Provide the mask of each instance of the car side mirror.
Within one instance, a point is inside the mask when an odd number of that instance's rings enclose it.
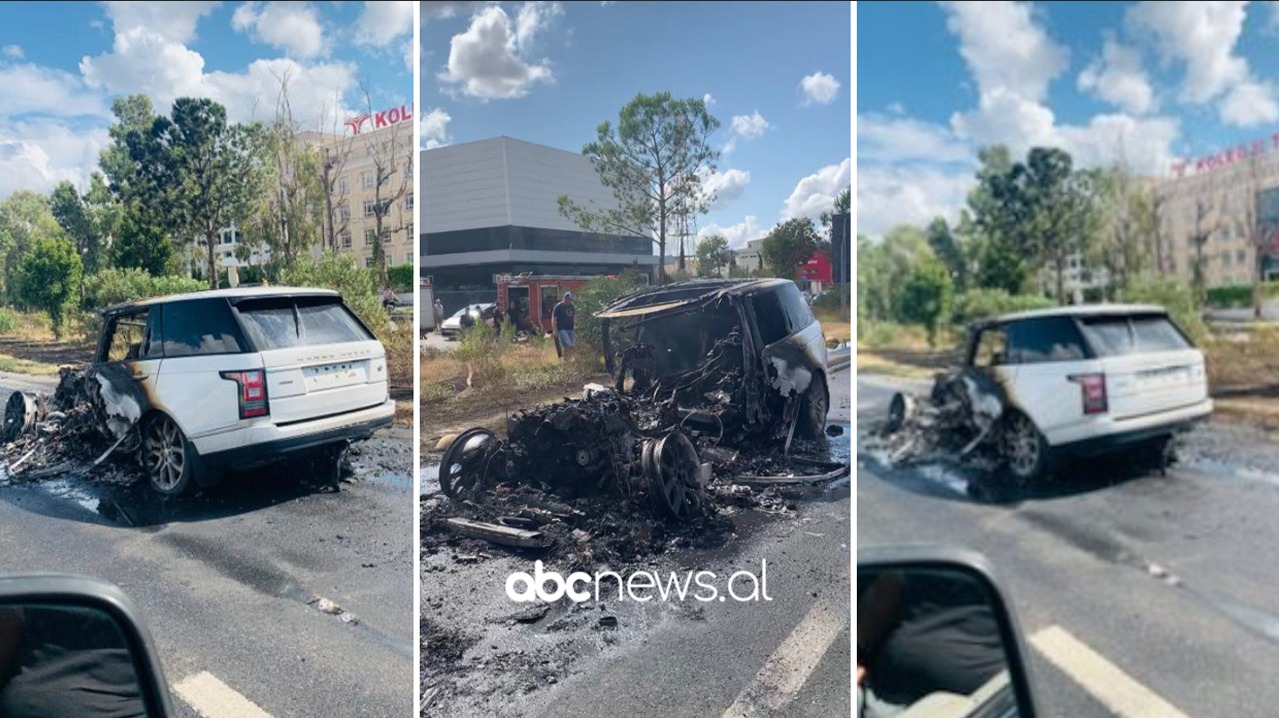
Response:
[[[1005,599],[986,561],[974,553],[944,548],[912,547],[859,549],[857,588],[857,716],[894,716],[901,718],[973,718],[989,716],[1033,718],[1036,714],[1021,636],[1012,607]]]
[[[15,718],[54,718],[65,716],[128,718],[167,718],[172,712],[167,686],[154,647],[131,602],[117,587],[96,579],[58,574],[0,576],[0,716]]]

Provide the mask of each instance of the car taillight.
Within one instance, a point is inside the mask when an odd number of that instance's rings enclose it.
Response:
[[[1074,375],[1069,377],[1070,380],[1080,384],[1083,408],[1083,414],[1088,415],[1106,413],[1108,409],[1108,402],[1105,373]]]
[[[237,382],[238,387],[239,409],[240,418],[244,419],[269,415],[269,408],[267,390],[265,383],[265,372],[261,370],[248,370],[246,371],[224,371],[220,373],[221,378]]]

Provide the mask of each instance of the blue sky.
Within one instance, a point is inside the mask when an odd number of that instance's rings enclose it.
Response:
[[[1020,154],[1033,145],[1056,146],[1069,150],[1079,163],[1091,166],[1123,163],[1139,174],[1168,177],[1175,163],[1270,137],[1279,130],[1279,3],[1212,2],[1194,3],[964,3],[861,3],[858,8],[858,232],[877,236],[899,223],[921,224],[938,215],[954,218],[973,182],[977,147],[1003,142]]]
[[[722,123],[711,144],[725,152],[718,163],[718,202],[709,214],[699,218],[699,234],[721,233],[736,247],[766,234],[778,221],[800,215],[816,217],[850,181],[851,101],[848,88],[851,59],[850,5],[845,3],[770,3],[530,2],[516,3],[430,2],[423,4],[421,115],[424,145],[458,143],[505,135],[576,152],[596,137],[596,127],[604,120],[616,121],[618,110],[637,94],[667,91],[678,97],[711,97],[710,110]]]
[[[0,6],[0,199],[21,188],[45,192],[65,178],[83,187],[107,140],[111,102],[118,95],[148,93],[159,112],[167,112],[175,97],[206,95],[223,103],[234,121],[272,118],[281,77],[290,77],[290,97],[296,121],[305,129],[332,129],[336,121],[367,105],[360,83],[367,87],[377,110],[413,100],[413,3],[236,3],[232,2],[108,3],[5,3]]]

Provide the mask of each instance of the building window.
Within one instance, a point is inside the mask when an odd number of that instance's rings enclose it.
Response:
[[[349,179],[344,176],[338,179],[337,188],[338,194],[343,195],[348,194],[350,190],[350,186]]]
[[[375,173],[372,171],[365,171],[361,173],[361,178],[362,186],[366,189],[371,189],[376,186]]]
[[[365,246],[373,246],[376,234],[374,229],[369,229],[365,231]]]
[[[389,244],[391,241],[391,233],[390,229],[383,229],[381,237],[383,244]]]
[[[365,257],[365,268],[374,268],[374,261],[373,257]]]
[[[351,215],[349,206],[344,205],[338,208],[338,215],[341,221],[349,221]]]
[[[409,211],[411,212],[414,208],[414,194],[410,193],[406,197],[404,201],[404,205],[405,211]]]
[[[365,200],[363,204],[363,209],[364,217],[370,217],[374,216],[375,212],[376,202],[369,200]]]
[[[340,235],[341,245],[344,249],[350,249],[352,246],[352,236],[350,230],[343,230]]]

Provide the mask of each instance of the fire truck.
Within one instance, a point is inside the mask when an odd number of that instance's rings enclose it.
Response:
[[[502,307],[510,314],[512,322],[520,329],[530,331],[550,332],[552,327],[552,310],[563,297],[564,292],[575,292],[583,285],[595,278],[590,276],[544,275],[521,274],[517,275],[503,274],[494,277],[497,290],[497,304]]]

